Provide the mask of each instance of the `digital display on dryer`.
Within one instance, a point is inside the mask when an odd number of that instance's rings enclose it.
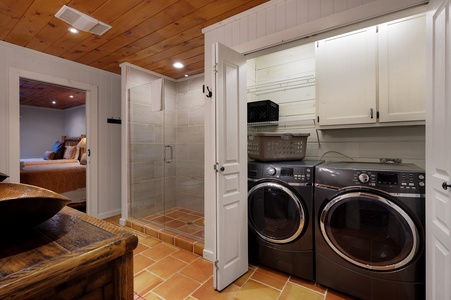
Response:
[[[393,173],[378,173],[377,176],[377,182],[380,184],[394,185],[398,185],[398,178],[397,174]]]
[[[281,170],[280,175],[282,176],[289,177],[293,177],[293,168],[281,168]]]

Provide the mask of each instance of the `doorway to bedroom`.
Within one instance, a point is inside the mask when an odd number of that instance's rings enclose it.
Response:
[[[21,158],[25,155],[21,150],[25,150],[22,144],[21,137],[21,123],[25,122],[25,111],[21,109],[20,105],[21,89],[21,80],[34,81],[67,88],[72,90],[76,90],[85,95],[85,100],[84,108],[80,108],[79,117],[84,119],[78,123],[85,123],[82,129],[78,128],[79,132],[84,131],[79,137],[83,134],[86,139],[77,141],[74,146],[77,147],[84,146],[86,153],[86,161],[84,183],[85,189],[84,194],[86,206],[86,213],[91,215],[97,217],[99,213],[98,186],[98,180],[97,176],[98,170],[98,117],[97,113],[98,99],[98,87],[94,85],[67,79],[14,68],[10,68],[9,73],[9,114],[10,118],[9,125],[9,135],[8,140],[9,146],[9,160],[11,163],[9,167],[10,182],[20,182],[21,173],[20,162]],[[46,149],[43,154],[41,149],[40,153],[35,152],[37,156],[43,158],[46,151],[51,151],[56,141],[60,141],[63,135],[69,135],[65,133],[61,134],[57,133],[58,136],[52,136],[49,143],[44,143]],[[40,131],[50,131],[49,127],[43,127]],[[74,196],[69,195],[71,199]]]
[[[68,197],[71,201],[70,206],[86,213],[86,157],[82,157],[86,154],[86,92],[83,90],[20,77],[20,160],[21,166],[20,179],[21,183],[29,184],[48,189]]]

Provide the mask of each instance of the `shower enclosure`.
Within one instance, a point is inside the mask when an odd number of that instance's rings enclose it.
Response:
[[[166,80],[159,91],[159,84],[151,83],[136,86],[129,89],[128,102],[128,147],[129,200],[128,207],[129,217],[140,220],[203,242],[204,204],[204,193],[203,189],[204,177],[203,162],[204,142],[204,129],[203,96],[200,90],[192,89],[193,81],[188,81],[179,83]]]

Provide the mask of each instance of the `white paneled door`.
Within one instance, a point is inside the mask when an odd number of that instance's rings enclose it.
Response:
[[[215,60],[214,64],[215,82],[213,93],[216,103],[216,184],[217,188],[216,205],[216,255],[214,267],[214,287],[220,291],[248,271],[247,213],[247,112],[246,89],[246,62],[244,56],[220,44],[215,44]]]
[[[426,133],[426,189],[427,193],[426,202],[426,299],[451,299],[451,185],[451,155],[451,140],[450,136],[451,130],[451,66],[450,11],[451,0],[430,0],[427,21],[427,47],[428,67],[427,71],[428,89],[426,110],[427,114]]]

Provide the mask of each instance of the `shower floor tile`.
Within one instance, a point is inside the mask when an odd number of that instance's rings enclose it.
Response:
[[[183,234],[196,240],[203,242],[204,236],[204,214],[201,212],[194,211],[183,208],[172,208],[165,211],[144,217],[143,220],[161,226],[165,224],[165,229],[170,230],[175,229],[177,233]]]
[[[204,213],[181,208],[172,208],[165,211],[156,213],[139,219],[130,218],[126,220],[126,226],[160,240],[198,255],[203,255],[204,227]]]

